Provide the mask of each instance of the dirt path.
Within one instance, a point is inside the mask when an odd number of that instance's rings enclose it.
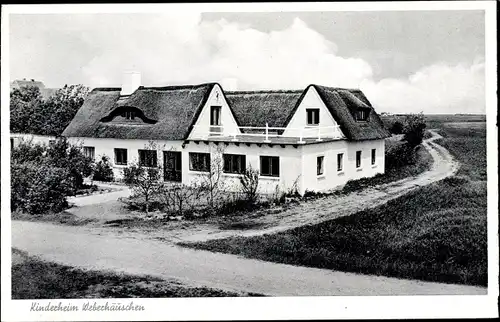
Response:
[[[280,264],[242,258],[237,256],[183,248],[153,240],[143,240],[96,234],[94,230],[88,227],[74,227],[53,225],[44,223],[13,221],[12,226],[12,246],[47,260],[85,269],[110,270],[132,274],[157,276],[163,278],[175,278],[194,286],[204,286],[232,291],[252,292],[275,296],[318,295],[328,296],[337,295],[396,295],[487,294],[487,288],[406,280],[384,277],[360,275],[326,270]]]

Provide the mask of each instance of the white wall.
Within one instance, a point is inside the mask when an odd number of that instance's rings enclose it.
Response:
[[[14,146],[18,146],[20,142],[28,142],[30,141],[35,144],[49,144],[50,139],[51,140],[55,140],[56,138],[55,136],[39,135],[30,134],[16,133],[11,133],[9,137],[13,140]]]
[[[233,154],[242,154],[246,155],[247,168],[251,167],[260,171],[260,156],[280,156],[280,178],[260,176],[259,187],[259,192],[264,193],[273,193],[277,187],[282,190],[292,186],[294,182],[300,178],[301,166],[301,153],[302,146],[286,146],[283,148],[279,145],[270,146],[264,143],[260,147],[255,144],[248,146],[241,142],[238,146],[233,143],[216,145],[212,143],[208,144],[201,142],[198,143],[190,142],[183,147],[183,141],[155,141],[157,145],[158,164],[163,166],[163,151],[182,151],[182,171],[183,183],[190,184],[195,180],[199,180],[199,177],[206,174],[189,170],[189,152],[211,153],[212,160],[215,160],[218,149],[222,149],[222,153]],[[71,143],[86,146],[91,146],[95,147],[95,156],[97,160],[103,155],[107,155],[113,164],[113,169],[115,178],[121,178],[123,169],[127,166],[114,164],[114,148],[123,148],[127,149],[127,154],[128,164],[138,162],[138,150],[148,147],[148,140],[131,140],[111,139],[89,138],[69,138]],[[223,180],[231,190],[237,190],[239,183],[239,176],[232,174],[223,174]]]
[[[221,106],[221,123],[223,127],[223,135],[241,134],[233,115],[219,85],[215,85],[212,90],[196,122],[194,127],[189,136],[190,139],[195,138],[206,138],[208,132],[210,128],[210,106]]]
[[[303,149],[302,162],[303,181],[302,182],[302,194],[305,190],[320,191],[325,191],[330,190],[345,184],[347,181],[367,177],[371,177],[379,173],[384,173],[384,168],[385,140],[376,140],[356,142],[343,140],[338,141],[306,145]],[[324,174],[320,176],[317,175],[317,156],[324,156]],[[337,171],[337,154],[343,153],[343,167],[342,171]],[[361,168],[356,168],[356,151],[362,151]],[[376,149],[376,158],[374,166],[371,164],[371,149]]]
[[[259,193],[273,193],[278,186],[281,191],[286,191],[296,183],[300,194],[306,190],[317,191],[326,191],[345,184],[349,180],[373,176],[379,173],[384,173],[385,140],[377,140],[354,142],[343,140],[329,142],[322,142],[314,144],[281,147],[277,145],[270,146],[266,144],[261,145],[240,143],[236,144],[232,143],[215,145],[214,143],[190,142],[184,145],[182,141],[156,141],[157,147],[158,164],[163,166],[163,151],[182,151],[182,171],[183,183],[189,184],[205,174],[189,170],[189,152],[211,153],[213,163],[217,153],[238,154],[246,155],[247,168],[251,167],[260,171],[260,156],[280,156],[280,178],[260,176]],[[148,148],[148,140],[130,140],[87,138],[70,138],[71,143],[95,147],[95,156],[97,160],[103,155],[107,155],[114,164],[114,148],[127,148],[128,164],[138,162],[138,150]],[[239,176],[234,174],[223,174],[224,181],[230,190],[237,190],[239,186]],[[324,156],[324,172],[323,176],[317,176],[317,156]],[[342,172],[337,171],[337,153],[344,153],[343,168]],[[124,165],[114,165],[114,171],[115,178],[121,178]],[[356,151],[362,151],[362,161],[360,169],[356,168]],[[371,165],[371,149],[376,149],[376,160],[375,165]]]
[[[336,122],[320,97],[315,88],[311,86],[306,93],[283,134],[284,136],[291,137],[299,137],[302,129],[308,129],[303,132],[303,137],[317,137],[317,126],[307,126],[307,118],[306,109],[311,108],[319,108],[320,112],[320,120],[319,127],[337,126]],[[327,130],[323,129],[321,134],[325,134]],[[338,133],[343,137],[342,132]]]
[[[278,156],[280,159],[280,177],[274,177],[260,176],[259,181],[259,192],[264,193],[273,193],[277,187],[283,192],[287,187],[291,187],[296,179],[300,177],[301,147],[286,146],[283,148],[277,144],[271,147],[264,143],[260,147],[255,144],[247,145],[242,143],[238,146],[232,143],[226,145],[221,143],[217,146],[212,143],[208,145],[201,142],[198,144],[190,142],[183,151],[183,176],[186,176],[186,183],[197,180],[199,176],[205,174],[194,172],[189,170],[189,152],[211,153],[213,163],[217,154],[223,153],[230,154],[241,154],[246,155],[246,167],[260,170],[260,156]],[[233,174],[223,174],[223,181],[232,190],[239,190],[239,175]]]

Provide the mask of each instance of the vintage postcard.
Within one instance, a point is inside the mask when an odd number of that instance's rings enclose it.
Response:
[[[2,321],[206,320],[232,320],[498,317],[498,220],[496,3],[492,1],[279,3],[15,5],[2,6],[1,137]]]

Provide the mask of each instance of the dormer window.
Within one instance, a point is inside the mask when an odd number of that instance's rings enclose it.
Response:
[[[128,120],[134,120],[136,115],[135,111],[125,111],[122,113],[122,117],[123,117]]]
[[[369,110],[359,110],[355,112],[355,117],[356,121],[367,121],[369,112]]]
[[[319,125],[320,119],[320,110],[318,109],[306,109],[307,123],[308,126],[314,126]]]
[[[151,119],[147,117],[141,110],[135,107],[125,106],[121,106],[116,108],[107,115],[100,119],[101,122],[110,122],[116,124],[123,124],[121,125],[130,124],[136,125],[141,124],[153,124],[157,123],[157,120]]]

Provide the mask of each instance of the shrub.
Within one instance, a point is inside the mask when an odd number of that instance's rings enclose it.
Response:
[[[397,120],[390,126],[389,131],[394,134],[402,134],[404,130],[404,125],[401,121]]]
[[[405,136],[404,134],[404,139],[412,148],[422,143],[424,136],[424,134],[426,127],[425,119],[422,112],[418,114],[410,114],[406,115],[404,120],[405,124],[404,130]]]
[[[109,160],[109,157],[104,155],[105,156],[102,156],[101,160],[96,163],[94,168],[93,179],[99,181],[110,182],[114,180],[114,176],[113,171],[111,164]]]
[[[37,144],[33,143],[31,140],[27,141],[22,140],[15,148],[11,150],[11,159],[19,163],[28,162],[38,162],[38,163],[42,162],[47,151],[47,145]]]
[[[65,137],[61,137],[53,144],[48,147],[47,152],[47,162],[53,166],[67,169],[69,173],[72,193],[75,194],[77,190],[83,186],[83,178],[92,174],[93,161],[90,157],[85,156],[80,146],[70,144]]]
[[[145,206],[145,212],[148,213],[151,199],[155,193],[158,193],[160,188],[160,182],[159,182],[161,170],[159,167],[144,167],[140,165],[131,165],[123,170],[124,174],[124,180],[129,187],[131,187],[135,195],[143,197],[144,198]]]
[[[128,185],[132,185],[137,179],[137,178],[141,176],[144,170],[145,169],[136,165],[133,164],[123,169],[123,182]]]
[[[250,167],[243,173],[244,174],[240,177],[241,191],[246,198],[246,200],[252,204],[256,202],[257,198],[257,192],[259,181],[259,171]]]
[[[200,202],[200,196],[202,192],[200,189],[196,189],[188,186],[184,184],[180,184],[168,182],[164,182],[160,187],[159,192],[159,199],[164,206],[169,212],[174,213],[180,216],[184,216],[192,213],[195,208]]]
[[[11,201],[12,209],[26,212],[30,214],[42,214],[49,211],[57,212],[67,207],[67,203],[65,199],[68,195],[74,195],[79,188],[83,186],[83,176],[90,175],[92,161],[83,155],[81,148],[70,144],[62,137],[54,145],[48,146],[36,144],[29,142],[23,142],[12,150],[11,155]]]
[[[66,199],[67,193],[70,189],[70,184],[68,181],[68,169],[56,168],[46,164],[39,164],[32,162],[19,163],[15,162],[11,164],[11,206],[13,211],[18,210],[26,212],[30,214],[41,214],[49,211],[58,212],[68,207]]]
[[[415,151],[416,153],[415,147],[411,146],[410,144],[405,142],[400,142],[402,143],[392,145],[389,149],[386,150],[385,155],[385,166],[386,170],[398,168],[407,165],[416,163],[416,156]]]

